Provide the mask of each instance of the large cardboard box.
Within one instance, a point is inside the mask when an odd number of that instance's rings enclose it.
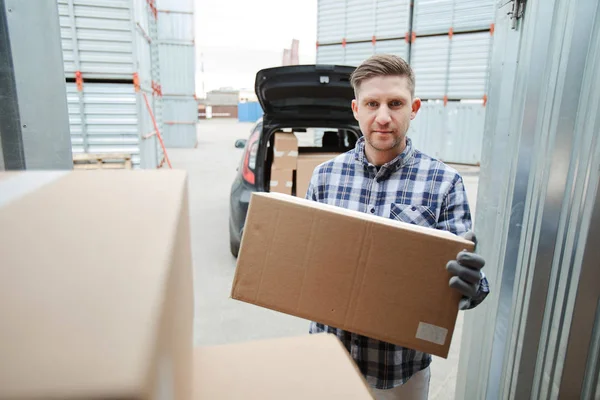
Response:
[[[296,163],[298,156],[298,141],[295,135],[292,133],[277,132],[274,139],[273,160],[272,167],[276,169],[291,170],[296,170]]]
[[[195,400],[233,400],[246,399],[279,400],[333,399],[360,400],[373,398],[363,378],[336,336],[325,334],[300,336],[298,337],[267,340],[246,343],[196,348],[195,353]]]
[[[446,263],[464,249],[473,250],[474,244],[448,232],[418,226],[290,196],[273,193],[255,193],[251,199],[232,289],[232,298],[319,322],[360,334],[443,357],[447,357],[457,315],[460,293],[448,286],[450,275],[445,269]]]
[[[0,398],[85,398],[190,399],[193,393],[193,296],[186,174],[181,171],[77,171],[73,172],[30,172],[0,175],[0,294]]]
[[[311,178],[315,168],[322,163],[331,160],[340,154],[338,153],[306,153],[298,156],[297,164],[296,185],[296,196],[304,198],[306,195]]]
[[[270,181],[269,188],[270,192],[281,193],[291,195],[293,187],[293,180],[294,170],[283,170],[272,168],[271,171]]]

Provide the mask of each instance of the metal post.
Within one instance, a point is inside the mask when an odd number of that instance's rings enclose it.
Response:
[[[0,0],[0,99],[0,136],[2,143],[4,168],[8,170],[33,169],[72,169],[72,158],[60,33],[58,10],[55,1],[36,2],[15,0]]]
[[[74,8],[73,0],[68,0],[69,23],[71,28],[72,35],[73,57],[76,71],[81,71],[80,55],[78,43],[78,39]],[[87,153],[89,149],[87,127],[87,123],[85,113],[85,106],[83,88],[78,88],[77,92],[79,105],[79,112],[81,124],[81,132],[83,143],[83,150]]]

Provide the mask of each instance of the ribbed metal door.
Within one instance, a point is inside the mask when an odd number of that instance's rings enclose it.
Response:
[[[450,58],[448,70],[448,80],[447,97],[453,99],[469,99],[476,98],[481,99],[486,93],[489,71],[489,65],[492,37],[489,32],[483,32],[479,33],[453,35],[450,46]]]
[[[416,78],[416,95],[423,99],[441,99],[445,97],[448,74],[448,61],[450,45],[450,41],[448,36],[435,36],[433,37],[424,37],[416,39],[411,48],[411,62]]]
[[[492,71],[475,226],[481,239],[477,251],[495,264],[488,271],[492,294],[482,305],[465,315],[463,343],[470,344],[461,348],[456,399],[600,399],[600,271],[598,267],[600,235],[600,74],[600,4],[595,0],[528,2],[523,18],[516,23],[507,16],[512,4],[506,3],[498,10]]]

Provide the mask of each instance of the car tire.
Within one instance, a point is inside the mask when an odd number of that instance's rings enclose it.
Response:
[[[233,257],[237,258],[239,253],[240,245],[240,243],[236,242],[231,232],[231,227],[230,230],[230,251],[233,256]]]
[[[232,255],[236,258],[238,257],[239,251],[239,244],[234,243],[232,239],[230,239],[230,250]]]

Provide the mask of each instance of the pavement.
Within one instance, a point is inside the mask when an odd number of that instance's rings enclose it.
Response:
[[[229,251],[228,221],[230,188],[242,155],[242,150],[234,147],[235,139],[248,138],[252,124],[229,119],[202,120],[197,126],[198,144],[195,149],[167,149],[174,169],[184,169],[188,172],[195,294],[195,327],[194,340],[196,345],[213,345],[262,339],[303,335],[308,332],[308,321],[230,299],[230,294],[236,261]],[[462,312],[458,319],[448,359],[435,358],[431,368],[432,374],[429,398],[433,400],[453,400],[463,323]],[[455,166],[463,175],[473,212],[477,195],[478,168],[469,166]]]

